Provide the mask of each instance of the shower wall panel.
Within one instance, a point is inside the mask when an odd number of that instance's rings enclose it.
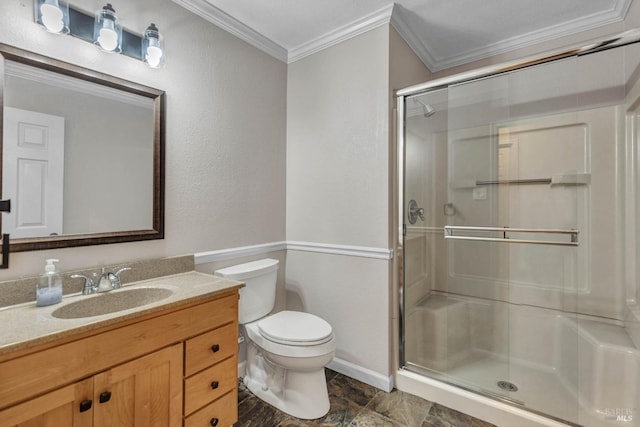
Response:
[[[619,195],[613,190],[620,178],[619,157],[622,143],[619,130],[620,110],[612,106],[569,113],[500,123],[492,127],[477,127],[450,132],[450,148],[446,146],[447,132],[439,132],[426,136],[408,138],[408,148],[415,156],[407,165],[407,175],[420,189],[411,197],[423,202],[427,217],[424,226],[434,228],[429,232],[407,230],[412,245],[416,245],[413,239],[420,239],[421,250],[406,252],[421,258],[424,280],[418,294],[413,294],[412,301],[417,301],[431,290],[571,311],[623,320],[625,306],[624,287],[615,269],[620,226],[616,219],[621,209]],[[579,247],[524,245],[496,245],[490,250],[481,242],[458,242],[448,245],[439,229],[447,224],[446,204],[451,202],[455,210],[456,225],[482,225],[539,228],[578,229]],[[536,179],[579,180],[578,184],[474,186],[475,181]],[[447,178],[449,168],[449,186],[433,184]],[[447,167],[447,158],[455,158],[455,164]],[[533,238],[522,233],[521,238]]]

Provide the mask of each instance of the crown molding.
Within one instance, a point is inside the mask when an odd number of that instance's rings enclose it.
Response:
[[[480,48],[469,50],[460,54],[446,57],[436,57],[430,52],[434,51],[415,34],[403,19],[400,10],[396,9],[391,20],[391,24],[431,72],[435,72],[483,59],[537,44],[589,30],[606,25],[614,24],[623,21],[628,11],[632,0],[618,0],[613,8],[559,24],[500,41]]]
[[[545,42],[603,26],[623,22],[632,0],[621,0],[616,3],[616,7],[606,11],[589,15],[582,18],[576,19],[511,38],[476,49],[471,50],[455,56],[437,59],[433,72],[438,71],[471,62]]]
[[[437,65],[437,60],[431,54],[427,45],[419,38],[402,17],[401,9],[395,8],[390,21],[392,26],[405,41],[418,57],[427,67],[430,71],[434,72]]]
[[[370,30],[389,23],[391,19],[393,4],[389,5],[361,18],[299,46],[288,50],[266,37],[204,0],[171,0],[175,3],[212,23],[281,61],[288,63],[293,62]]]
[[[288,50],[266,37],[204,0],[171,0],[175,3],[179,5],[248,43],[281,61],[287,62],[288,56]]]
[[[288,63],[291,63],[356,36],[391,22],[394,5],[393,3],[374,12],[312,40],[297,47],[290,49],[288,53]]]
[[[440,57],[435,56],[427,41],[421,39],[403,18],[401,9],[391,4],[363,17],[303,44],[288,50],[217,8],[205,0],[172,0],[173,2],[198,15],[281,61],[291,63],[383,25],[391,24],[431,72],[435,72],[537,44],[591,29],[623,21],[633,0],[618,0],[613,8],[577,19],[504,40],[479,48],[466,51],[452,56]]]

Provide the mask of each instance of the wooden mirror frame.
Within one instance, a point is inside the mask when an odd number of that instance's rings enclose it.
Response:
[[[5,61],[8,60],[61,74],[149,98],[153,103],[153,210],[152,229],[76,234],[13,239],[10,244],[10,252],[18,252],[128,242],[158,239],[164,239],[165,136],[165,92],[92,70],[0,43],[0,113],[4,108]],[[0,156],[2,156],[3,120],[3,114],[0,114]],[[0,190],[2,178],[2,161],[0,161]]]

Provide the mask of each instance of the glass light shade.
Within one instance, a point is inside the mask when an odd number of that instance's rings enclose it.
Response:
[[[122,28],[118,22],[118,18],[111,4],[106,4],[103,8],[96,13],[94,27],[94,44],[106,52],[121,52],[122,34]]]
[[[163,66],[165,61],[164,39],[155,24],[151,23],[144,32],[142,43],[142,57],[144,62],[148,64],[152,68],[159,68]]]
[[[69,33],[69,8],[68,3],[61,2],[58,0],[36,0],[34,3],[36,20],[43,28],[52,33],[62,34]]]

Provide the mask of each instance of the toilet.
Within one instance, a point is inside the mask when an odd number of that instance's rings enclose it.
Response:
[[[331,325],[320,317],[307,313],[295,311],[283,311],[273,314],[269,314],[274,307],[278,264],[279,260],[263,259],[214,271],[215,275],[228,279],[244,282],[246,286],[240,289],[239,312],[239,322],[247,340],[247,359],[245,368],[244,383],[254,395],[284,412],[300,419],[315,419],[324,416],[329,410],[329,402],[324,367],[332,360],[335,353],[335,340]]]

